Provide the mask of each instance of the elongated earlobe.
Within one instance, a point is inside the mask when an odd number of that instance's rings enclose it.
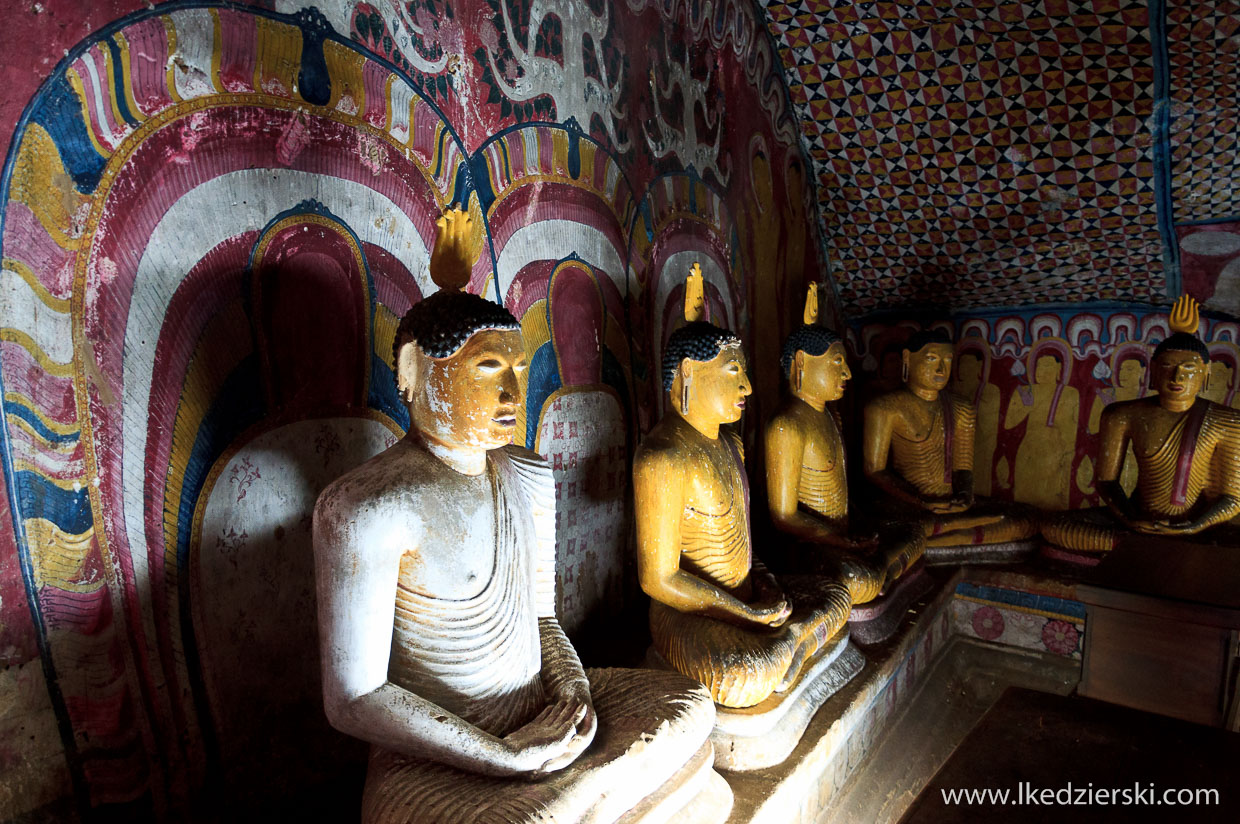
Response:
[[[396,370],[397,374],[397,389],[402,399],[407,403],[412,403],[417,389],[420,365],[416,343],[411,341],[402,345],[397,354]]]

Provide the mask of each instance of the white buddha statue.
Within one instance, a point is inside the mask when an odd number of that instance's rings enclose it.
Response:
[[[551,470],[537,454],[511,445],[521,393],[518,375],[527,365],[519,324],[504,308],[453,288],[466,283],[478,242],[467,215],[452,211],[441,219],[431,274],[444,290],[415,305],[401,321],[395,340],[396,383],[411,415],[407,437],[326,488],[316,504],[313,526],[325,708],[334,727],[373,744],[363,801],[363,822],[525,822],[612,821],[636,806],[656,807],[661,796],[683,805],[686,793],[670,791],[688,781],[704,782],[716,793],[720,779],[711,770],[709,735],[715,716],[706,690],[678,674],[631,670],[584,670],[555,617],[555,495]]]

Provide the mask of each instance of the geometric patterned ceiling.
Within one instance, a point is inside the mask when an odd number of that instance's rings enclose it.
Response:
[[[1189,3],[1179,0],[1152,21],[1146,0],[1046,0],[1042,2],[793,0],[766,3],[769,26],[780,49],[790,90],[817,173],[821,216],[843,309],[851,314],[931,303],[958,309],[1104,300],[1162,303],[1181,289],[1177,237],[1196,223],[1240,217],[1235,174],[1237,8],[1233,3]],[[1193,290],[1209,300],[1213,283]]]

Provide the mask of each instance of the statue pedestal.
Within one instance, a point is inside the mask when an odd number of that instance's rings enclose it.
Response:
[[[721,824],[727,820],[733,806],[733,794],[731,788],[719,773],[713,769],[713,747],[708,740],[689,761],[654,793],[643,800],[617,820],[615,824],[662,824],[674,821],[678,824]],[[593,816],[583,821],[596,821]]]
[[[926,547],[923,558],[928,566],[965,564],[1010,563],[1024,560],[1034,555],[1039,547],[1038,541],[1033,539],[990,544],[930,547]]]
[[[715,768],[733,771],[751,771],[780,764],[796,746],[810,721],[821,705],[863,669],[866,660],[850,642],[848,632],[845,628],[828,641],[805,666],[796,684],[786,692],[773,694],[758,705],[746,708],[729,708],[716,705],[716,724],[710,737],[715,749]],[[670,666],[652,647],[648,652],[647,665],[667,670]]]
[[[362,807],[362,824],[538,824],[550,821],[578,824],[658,824],[673,820],[723,821],[731,808],[731,794],[720,790],[710,738],[715,708],[704,687],[677,673],[619,669],[591,669],[586,671],[599,724],[594,742],[573,764],[539,781],[500,778],[468,773],[437,763],[406,757],[378,747],[372,749]],[[716,818],[695,819],[692,808],[705,794],[708,800],[707,811]]]
[[[869,602],[854,606],[850,613],[848,626],[853,642],[866,645],[879,643],[891,637],[899,626],[909,605],[933,587],[933,582],[925,570],[924,564],[919,564],[899,578],[887,593]]]

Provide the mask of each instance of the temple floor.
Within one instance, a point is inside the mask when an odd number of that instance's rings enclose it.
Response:
[[[1053,655],[1002,647],[988,642],[959,637],[953,639],[909,704],[883,733],[877,747],[858,764],[854,773],[823,811],[822,821],[889,823],[898,820],[966,736],[1010,686],[1023,686],[1063,696],[1073,691],[1079,672],[1073,664]]]

